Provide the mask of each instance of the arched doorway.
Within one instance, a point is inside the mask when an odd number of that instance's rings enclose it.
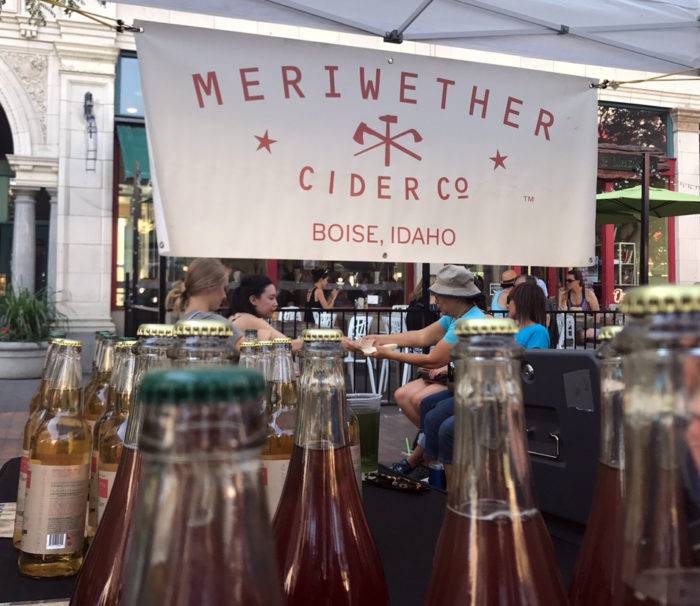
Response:
[[[4,110],[0,104],[0,294],[4,293],[5,288],[9,281],[11,257],[12,235],[12,224],[10,217],[9,184],[12,174],[6,156],[14,153],[14,144],[10,125]]]

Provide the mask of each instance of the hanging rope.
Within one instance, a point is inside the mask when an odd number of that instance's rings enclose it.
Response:
[[[110,17],[93,13],[74,6],[70,6],[58,0],[39,0],[43,3],[53,7],[60,8],[68,13],[73,12],[108,28],[113,29],[120,33],[126,32],[139,33],[143,31],[142,28],[137,27],[124,23],[121,19],[117,19]]]
[[[654,81],[668,81],[671,77],[673,82],[682,81],[696,81],[700,75],[700,68],[693,68],[685,70],[659,75],[647,78],[623,81],[606,80],[606,79],[597,84],[591,84],[591,88],[595,88],[604,89],[611,88],[614,90],[624,85],[631,84],[635,84]],[[692,78],[675,78],[675,76],[687,75],[688,74],[693,74],[696,76]]]

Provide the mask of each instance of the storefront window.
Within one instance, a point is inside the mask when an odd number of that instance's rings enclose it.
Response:
[[[119,57],[118,74],[118,85],[116,115],[120,116],[134,118],[144,118],[144,113],[143,98],[141,89],[139,67],[137,56],[127,55],[123,55]]]

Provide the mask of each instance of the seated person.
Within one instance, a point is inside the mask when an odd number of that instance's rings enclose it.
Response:
[[[526,349],[548,349],[550,345],[549,332],[545,326],[546,322],[544,296],[542,291],[536,284],[524,283],[514,288],[508,298],[508,316],[515,321],[519,329],[515,337],[516,341]]]

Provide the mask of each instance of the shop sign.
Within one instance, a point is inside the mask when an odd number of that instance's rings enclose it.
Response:
[[[156,197],[156,225],[161,252],[169,255],[340,260],[587,266],[592,262],[594,246],[596,157],[596,94],[585,78],[406,54],[387,44],[383,51],[144,22],[137,39]]]

